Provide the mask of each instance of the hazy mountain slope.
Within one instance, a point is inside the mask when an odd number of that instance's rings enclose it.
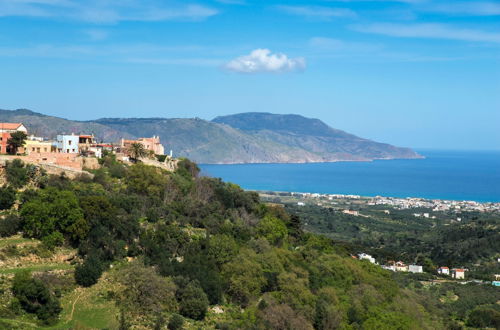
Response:
[[[358,137],[354,135],[330,127],[318,119],[312,119],[297,115],[281,115],[266,113],[244,113],[235,115],[216,117],[213,122],[226,124],[244,131],[254,136],[273,141],[286,145],[307,150],[315,154],[324,161],[355,160],[387,159],[396,158],[415,158],[419,156],[409,148],[399,148],[388,144],[380,143]]]
[[[126,131],[137,136],[144,136],[159,135],[166,150],[173,150],[175,155],[187,157],[202,163],[247,163],[270,162],[289,162],[294,161],[293,154],[304,153],[299,148],[284,145],[255,136],[251,136],[240,130],[227,126],[199,119],[164,119],[160,118],[140,119],[136,118],[126,119],[106,118],[95,121],[120,131]],[[310,153],[305,153],[304,157],[314,161],[316,156]]]
[[[26,110],[0,110],[0,121],[23,122],[32,134],[54,138],[57,133],[93,133],[99,141],[117,142],[121,138],[133,138],[159,135],[166,151],[173,150],[175,156],[187,157],[199,163],[267,163],[310,162],[407,158],[419,157],[412,150],[379,143],[357,137],[343,131],[331,128],[318,119],[311,119],[296,115],[276,115],[264,113],[250,113],[221,117],[208,121],[196,118],[175,119],[159,118],[106,118],[89,121],[74,121],[41,114]]]

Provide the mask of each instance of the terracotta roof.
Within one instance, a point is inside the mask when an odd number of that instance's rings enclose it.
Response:
[[[91,138],[94,136],[90,135],[79,135],[79,137],[84,138]]]
[[[0,123],[0,129],[12,129],[14,130],[18,128],[23,124],[21,123]]]
[[[440,269],[450,269],[447,267],[440,267]]]
[[[452,269],[456,272],[465,272],[464,269]]]

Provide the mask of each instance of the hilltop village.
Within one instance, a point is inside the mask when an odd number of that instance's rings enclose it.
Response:
[[[105,153],[114,153],[117,159],[123,162],[128,162],[138,157],[147,164],[163,167],[170,169],[173,165],[172,152],[169,156],[165,156],[165,149],[158,136],[137,138],[137,140],[121,139],[119,143],[106,142],[102,141],[98,142],[93,134],[77,133],[68,134],[64,133],[58,134],[55,140],[33,135],[23,123],[0,123],[0,164],[18,157],[25,162],[40,165],[53,174],[64,170],[65,174],[78,173],[85,169],[95,169],[99,167],[98,159],[102,158]]]

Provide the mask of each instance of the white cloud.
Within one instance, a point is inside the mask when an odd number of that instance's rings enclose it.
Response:
[[[304,70],[306,66],[305,59],[301,57],[295,58],[290,58],[286,55],[281,53],[273,53],[268,49],[254,49],[249,55],[245,55],[232,60],[225,65],[226,69],[234,72],[245,73],[280,73]]]
[[[20,16],[43,17],[58,18],[96,23],[116,23],[122,21],[155,21],[178,20],[201,20],[217,14],[219,12],[212,8],[200,5],[168,2],[157,0],[46,0],[0,0],[0,16]]]
[[[394,37],[417,38],[421,38],[444,39],[464,41],[479,42],[500,43],[500,33],[455,27],[450,25],[442,24],[404,24],[382,23],[374,23],[376,24],[362,25],[355,25],[350,28],[360,32],[370,33],[390,36]]]
[[[327,19],[327,20],[338,17],[356,17],[356,13],[350,9],[342,8],[335,8],[316,6],[294,6],[282,5],[277,7],[278,9],[288,14],[307,17],[307,18],[322,19]]]

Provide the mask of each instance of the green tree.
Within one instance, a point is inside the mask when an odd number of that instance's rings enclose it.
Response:
[[[13,282],[12,291],[14,295],[19,301],[23,309],[27,312],[36,314],[39,319],[48,324],[55,322],[62,309],[58,300],[55,296],[41,280],[33,278],[29,272],[20,272],[15,275]]]
[[[184,322],[184,320],[181,315],[177,314],[173,314],[170,319],[167,327],[168,327],[169,330],[178,330],[182,329]]]
[[[144,145],[138,142],[134,142],[129,146],[128,150],[127,150],[130,156],[130,158],[136,162],[145,157],[148,156],[148,152],[145,148]]]
[[[83,264],[79,265],[75,268],[75,272],[74,274],[76,283],[85,287],[89,287],[93,285],[97,282],[101,275],[104,270],[104,265],[97,255],[92,254],[86,258]]]
[[[243,250],[230,262],[223,266],[223,275],[226,279],[228,292],[233,301],[245,306],[254,298],[260,295],[262,288],[266,282],[263,272],[262,266],[256,261],[257,255],[252,250]]]
[[[17,154],[19,148],[23,147],[27,138],[27,134],[21,131],[17,131],[13,133],[11,133],[11,137],[7,140],[7,145],[11,154]]]
[[[12,187],[8,186],[9,187],[0,187],[0,210],[4,210],[9,209],[14,205],[16,198],[16,192]]]
[[[54,231],[58,231],[73,242],[78,242],[85,237],[89,229],[89,226],[78,203],[78,201],[74,193],[70,191],[60,191],[54,188],[48,188],[41,191],[37,197],[23,204],[20,212],[23,223],[23,230],[29,237],[42,238],[46,236],[51,235]]]
[[[137,313],[152,317],[157,315],[164,311],[169,312],[173,311],[177,309],[177,304],[175,296],[176,286],[170,278],[165,278],[158,275],[154,269],[150,267],[146,267],[138,262],[134,262],[121,269],[116,276],[118,283],[122,283],[123,289],[119,292],[118,299],[119,304],[124,309],[132,313]]]
[[[266,238],[270,243],[280,245],[278,244],[282,244],[286,237],[288,232],[286,226],[282,221],[277,218],[270,215],[267,215],[262,219],[257,226],[257,230],[259,234]]]
[[[208,251],[208,255],[215,260],[218,265],[221,265],[229,261],[236,255],[238,250],[238,246],[234,238],[228,235],[215,235],[210,238],[209,242]]]
[[[29,180],[30,176],[30,170],[32,170],[32,166],[27,166],[22,160],[18,159],[14,159],[13,161],[8,161],[6,164],[6,177],[9,184],[16,188],[20,188],[27,184]]]
[[[14,214],[10,214],[5,217],[6,218],[0,219],[0,237],[6,237],[11,236],[15,234],[19,231],[21,227],[21,223],[19,217]]]
[[[191,281],[186,287],[180,289],[179,296],[180,297],[179,302],[180,311],[181,315],[197,320],[203,320],[208,308],[209,302],[207,297],[200,285],[197,281]]]

